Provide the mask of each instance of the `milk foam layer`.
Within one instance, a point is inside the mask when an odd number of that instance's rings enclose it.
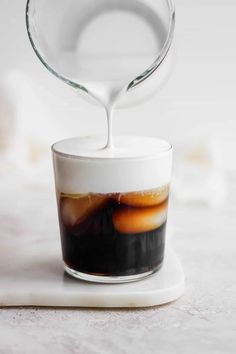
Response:
[[[114,149],[104,149],[106,142],[106,137],[89,137],[68,139],[59,142],[53,145],[56,187],[59,192],[70,194],[87,193],[124,193],[136,191],[143,191],[153,189],[170,183],[172,160],[172,148],[170,144],[163,140],[154,138],[134,136],[125,136],[123,137],[114,137]]]

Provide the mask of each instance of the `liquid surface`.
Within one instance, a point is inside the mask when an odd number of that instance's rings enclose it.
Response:
[[[161,266],[164,255],[165,235],[165,228],[166,224],[169,187],[164,185],[163,187],[150,191],[120,194],[75,194],[71,195],[65,194],[59,194],[58,199],[59,215],[62,243],[63,257],[66,264],[69,268],[76,271],[93,275],[120,276],[133,275],[152,271],[157,269]]]
[[[115,147],[113,151],[104,148],[104,144],[106,141],[106,137],[101,136],[99,137],[88,137],[67,139],[54,144],[53,149],[57,152],[62,154],[69,155],[77,157],[98,158],[112,158],[116,159],[123,158],[138,158],[156,156],[160,155],[167,152],[171,150],[171,145],[164,140],[155,138],[138,136],[118,136],[114,137],[113,142]]]

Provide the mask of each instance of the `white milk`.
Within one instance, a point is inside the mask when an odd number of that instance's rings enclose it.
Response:
[[[57,191],[68,194],[91,193],[123,193],[149,190],[169,184],[171,177],[172,155],[172,148],[170,144],[163,140],[149,137],[131,136],[116,137],[114,139],[114,144],[116,148],[112,151],[108,149],[104,149],[104,144],[106,141],[106,137],[89,137],[69,139],[57,143],[53,145],[54,157],[54,166]]]

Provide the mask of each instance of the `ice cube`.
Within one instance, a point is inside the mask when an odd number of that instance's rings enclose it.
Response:
[[[100,195],[95,195],[90,194],[86,195],[73,195],[69,196],[62,195],[60,199],[60,216],[64,224],[65,225],[71,227],[83,221],[94,212],[105,204],[107,200],[106,196]]]
[[[146,232],[154,230],[158,228],[166,221],[167,215],[167,201],[157,206],[152,206],[144,208],[138,207],[123,207],[113,213],[113,222],[114,226],[118,232],[125,234],[132,234]]]
[[[141,192],[133,192],[119,195],[118,198],[119,203],[121,203],[125,204],[129,206],[140,207],[145,207],[158,205],[162,203],[168,198],[169,192],[169,186],[167,185],[154,190]]]

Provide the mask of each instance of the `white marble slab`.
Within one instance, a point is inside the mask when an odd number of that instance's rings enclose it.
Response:
[[[36,306],[59,307],[142,307],[158,305],[173,301],[183,293],[184,287],[184,275],[181,265],[173,251],[167,250],[164,264],[161,270],[149,278],[138,282],[126,284],[94,284],[80,281],[71,277],[64,272],[62,259],[54,190],[53,186],[34,185],[29,183],[17,183],[8,179],[5,184],[2,183],[1,193],[4,203],[0,204],[0,223],[1,227],[0,250],[0,307],[13,306]],[[166,244],[170,245],[169,237]],[[172,233],[169,228],[168,235]]]
[[[173,251],[169,250],[166,253],[166,258],[162,269],[154,275],[144,280],[134,283],[113,285],[109,284],[94,284],[80,281],[69,276],[63,271],[60,250],[58,246],[59,240],[46,240],[42,242],[32,239],[22,243],[21,247],[17,247],[17,241],[14,248],[15,239],[10,238],[9,241],[5,242],[1,250],[0,269],[0,306],[42,306],[65,307],[142,307],[158,305],[176,300],[183,293],[184,287],[184,277],[181,265]]]

